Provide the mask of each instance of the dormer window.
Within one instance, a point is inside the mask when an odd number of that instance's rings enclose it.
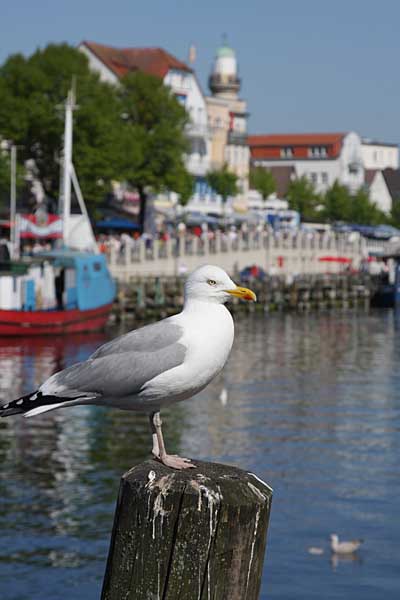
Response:
[[[280,151],[280,154],[281,158],[292,158],[293,156],[293,148],[291,147],[282,147]]]
[[[327,148],[324,146],[313,146],[309,148],[308,153],[309,157],[312,158],[325,158],[327,155]]]

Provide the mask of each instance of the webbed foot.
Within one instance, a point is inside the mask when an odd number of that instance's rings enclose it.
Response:
[[[189,459],[181,457],[177,455],[171,455],[165,454],[156,458],[163,464],[168,467],[179,470],[190,468],[195,468],[195,466]]]

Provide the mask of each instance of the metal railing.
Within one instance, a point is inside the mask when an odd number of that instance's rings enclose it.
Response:
[[[339,273],[350,266],[357,269],[369,251],[363,238],[349,234],[312,234],[304,232],[281,232],[257,231],[234,234],[217,232],[199,237],[187,234],[166,240],[131,240],[130,244],[118,249],[111,243],[108,249],[108,262],[113,276],[120,281],[128,281],[133,277],[149,275],[178,275],[191,271],[199,265],[208,263],[218,265],[231,273],[250,265],[258,265],[271,274],[286,274],[294,275],[318,273]]]

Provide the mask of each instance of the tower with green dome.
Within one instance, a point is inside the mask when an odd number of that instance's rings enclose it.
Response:
[[[226,98],[237,98],[240,88],[240,80],[237,71],[237,64],[235,52],[227,43],[224,36],[223,44],[217,49],[213,65],[212,71],[209,78],[209,88],[214,96]]]
[[[211,133],[211,168],[217,170],[226,167],[237,176],[237,180],[239,192],[232,202],[233,210],[243,212],[247,209],[247,194],[249,187],[249,150],[247,142],[247,125],[248,113],[246,100],[239,97],[241,81],[238,75],[237,61],[235,52],[224,39],[222,45],[217,49],[209,78],[210,96],[206,97],[208,120]]]

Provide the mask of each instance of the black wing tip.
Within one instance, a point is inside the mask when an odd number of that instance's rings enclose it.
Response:
[[[8,409],[0,409],[0,417],[2,418],[18,414],[23,414],[24,412],[25,411],[19,408],[10,408]]]
[[[39,403],[42,397],[42,393],[37,391],[31,393],[11,401],[3,403],[0,407],[0,417],[6,417],[11,416],[17,414],[22,414],[41,404]]]

